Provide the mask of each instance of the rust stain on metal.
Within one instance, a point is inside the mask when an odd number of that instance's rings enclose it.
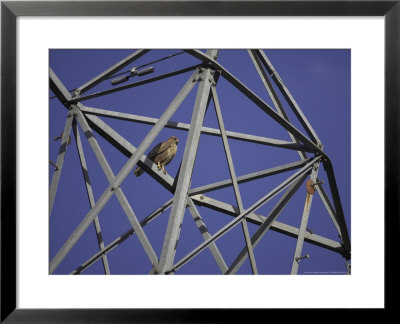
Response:
[[[314,185],[313,187],[314,183],[310,178],[306,183],[306,187],[308,194],[313,195],[315,192]]]
[[[309,207],[311,194],[307,193],[306,200],[306,208],[308,208]]]

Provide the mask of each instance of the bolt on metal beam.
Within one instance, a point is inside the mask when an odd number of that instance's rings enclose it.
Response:
[[[56,167],[53,173],[53,175],[49,193],[49,218],[50,218],[58,186],[62,170],[67,147],[68,138],[71,130],[73,118],[72,112],[69,112],[66,119],[65,124],[63,135],[61,141],[57,159],[56,163]]]
[[[194,86],[193,78],[198,74],[195,72],[189,79],[181,90],[173,100],[161,117],[159,121],[150,131],[135,152],[129,159],[124,166],[119,172],[112,182],[103,193],[96,203],[94,207],[89,211],[76,229],[67,240],[51,261],[49,268],[50,273],[53,273],[65,257],[83,234],[93,219],[100,211],[110,199],[123,181],[129,174],[140,158],[150,146],[155,139],[189,93]]]
[[[306,232],[312,203],[313,195],[307,192],[306,195],[306,199],[300,226],[299,235],[297,240],[296,247],[293,259],[291,273],[293,275],[298,275],[299,262],[303,248],[304,240]],[[313,167],[310,177],[311,181],[315,183],[317,178],[319,167],[319,163],[316,163]]]
[[[56,164],[50,160],[49,159],[49,163],[53,166],[54,166],[55,170],[58,170],[58,168]]]
[[[73,126],[73,130],[75,137],[75,141],[77,148],[84,180],[89,202],[91,209],[94,205],[95,201],[90,180],[89,173],[81,141],[78,127],[76,122],[74,119]],[[98,244],[100,251],[104,250],[104,242],[102,238],[102,234],[100,223],[97,214],[93,221],[96,233]],[[103,267],[105,274],[109,275],[110,273],[109,265],[108,260],[105,254],[102,257],[102,261]]]

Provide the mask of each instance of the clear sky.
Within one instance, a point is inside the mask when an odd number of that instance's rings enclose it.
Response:
[[[274,50],[265,50],[265,52],[321,140],[332,162],[348,229],[351,237],[350,192],[350,70],[351,56],[350,50]],[[68,147],[50,221],[49,246],[49,259],[51,260],[90,209],[75,142],[71,131],[71,143]],[[156,118],[160,116],[193,72],[188,73],[82,102],[85,106]],[[226,130],[290,141],[287,131],[278,124],[222,77],[216,85]],[[75,89],[127,56],[135,50],[49,50],[50,67],[69,90]],[[296,151],[228,139],[237,176],[300,160]],[[296,243],[294,238],[269,230],[254,250],[258,269],[261,274],[290,274]],[[197,187],[230,178],[221,138],[202,134],[190,186]],[[146,173],[139,177],[129,174],[121,187],[140,221],[173,196]],[[112,274],[147,274],[151,269],[151,265],[137,237],[133,235],[107,255]],[[272,107],[272,102],[246,50],[228,50],[219,51],[218,61],[235,76]],[[345,274],[345,261],[341,255],[305,242],[302,255],[309,254],[310,258],[300,262],[299,275],[312,272]],[[114,195],[98,215],[105,246],[132,227]],[[95,227],[91,225],[56,270],[54,274],[68,274],[98,251]],[[296,171],[291,171],[239,185],[244,207],[248,207]],[[339,242],[338,234],[319,196],[314,194],[308,227],[316,234]],[[63,131],[67,111],[55,97],[49,103],[49,160],[56,162],[60,141],[52,140]],[[175,258],[176,262],[204,241],[188,210],[185,213]],[[80,131],[90,179],[96,201],[109,184],[81,129]],[[137,148],[152,126],[100,117],[110,126]],[[231,264],[245,244],[240,224],[221,238],[216,243],[227,265]],[[220,274],[219,269],[210,251],[206,249],[179,270],[175,274]],[[306,185],[302,185],[277,220],[299,228],[306,196]],[[154,64],[155,72],[149,75],[131,78],[127,83],[141,80],[199,63],[197,59],[186,53]],[[160,257],[170,211],[169,209],[143,228],[156,253]],[[180,138],[177,155],[166,168],[171,177],[175,177],[182,159],[187,135],[187,131],[164,128],[151,147],[173,135]],[[232,220],[231,216],[203,207],[197,207],[210,233],[214,233]],[[115,175],[128,159],[100,136],[94,133]],[[170,120],[190,123],[197,87],[196,86]],[[176,50],[152,50],[121,71],[125,71],[180,51]],[[206,196],[237,206],[232,187],[207,193]],[[212,100],[204,119],[204,126],[219,128]],[[255,212],[265,217],[281,196],[283,192]],[[102,262],[98,261],[81,274],[103,274]],[[306,134],[287,104],[281,99],[293,125]],[[113,87],[108,79],[88,92],[93,93]],[[321,165],[318,177],[325,181],[324,189],[330,194],[326,173]],[[238,274],[251,274],[248,259],[239,270]],[[254,234],[258,226],[248,223],[250,234]],[[55,168],[49,164],[49,185]]]

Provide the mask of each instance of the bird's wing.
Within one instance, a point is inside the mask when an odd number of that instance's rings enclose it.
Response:
[[[169,149],[160,155],[162,162],[164,165],[168,165],[171,160],[173,159],[176,154],[177,150],[177,146],[175,145],[171,145]]]
[[[167,150],[171,144],[167,141],[157,144],[149,153],[147,157],[151,159],[163,152]]]

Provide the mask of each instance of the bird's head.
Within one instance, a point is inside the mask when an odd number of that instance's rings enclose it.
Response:
[[[179,142],[179,138],[176,137],[176,136],[172,136],[168,139],[171,140],[177,143]]]

